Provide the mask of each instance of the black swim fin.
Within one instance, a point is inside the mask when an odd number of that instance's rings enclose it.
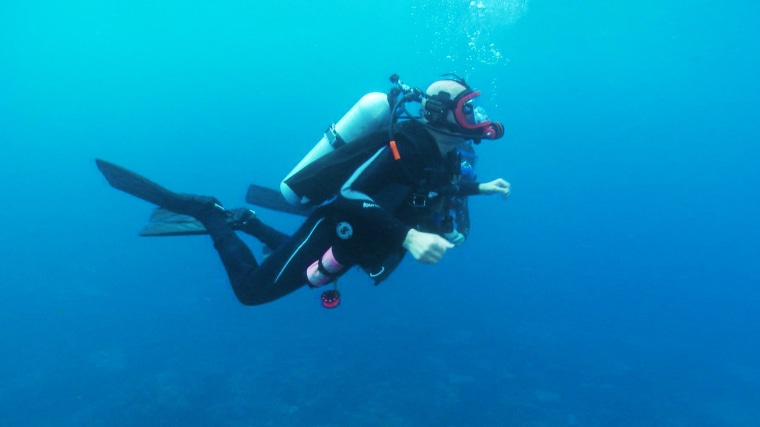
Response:
[[[98,168],[112,187],[159,206],[166,206],[172,199],[177,197],[177,194],[155,183],[144,177],[115,164],[106,161],[101,159],[96,159],[96,163]]]
[[[205,227],[197,220],[190,216],[176,213],[164,208],[158,207],[152,213],[149,222],[140,231],[139,235],[149,237],[192,235],[198,235],[207,234]]]
[[[138,174],[115,164],[100,159],[96,159],[97,166],[112,187],[169,210],[197,216],[196,214],[208,214],[211,210],[226,211],[215,198],[173,192]]]
[[[209,207],[217,208],[224,212],[233,228],[245,231],[255,224],[255,213],[245,208],[225,210],[212,198],[175,193],[148,179],[136,173],[117,165],[101,159],[96,159],[96,165],[112,187],[159,206],[155,211],[151,220],[152,224],[147,225],[140,234],[146,236],[162,236],[206,234],[205,228],[192,216],[176,213],[172,209],[185,210],[189,205],[196,204],[202,209]],[[251,184],[246,199],[251,204],[282,212],[306,216],[310,214],[313,209],[303,209],[290,205],[277,190]]]
[[[176,213],[164,208],[158,207],[152,213],[149,220],[150,222],[143,227],[139,234],[140,236],[147,237],[177,236],[188,235],[200,235],[207,234],[205,227],[197,220],[190,216]],[[246,227],[253,225],[256,217],[252,210],[245,208],[234,208],[226,211],[226,221],[233,229],[238,230],[246,231]]]
[[[250,184],[246,196],[246,202],[253,205],[262,207],[280,212],[304,216],[308,216],[315,208],[303,208],[292,205],[285,200],[280,191],[254,184]]]

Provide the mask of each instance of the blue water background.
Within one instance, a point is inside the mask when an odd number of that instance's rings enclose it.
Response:
[[[760,426],[759,290],[760,78],[760,6],[754,1],[484,1],[480,10],[466,1],[162,1],[36,1],[0,3],[0,224],[2,297],[0,301],[0,425],[13,426],[742,426]],[[479,145],[478,174],[484,179],[503,177],[514,185],[509,201],[485,197],[472,200],[473,231],[468,242],[433,268],[407,260],[389,281],[376,288],[358,271],[342,279],[343,303],[338,310],[323,310],[318,291],[304,289],[264,307],[244,307],[235,300],[208,237],[140,238],[136,234],[152,210],[148,204],[109,188],[92,161],[98,156],[126,166],[178,191],[213,194],[229,206],[241,205],[249,182],[274,186],[333,122],[367,91],[387,91],[393,71],[411,85],[424,86],[444,72],[458,72],[481,90],[490,116],[505,123],[507,137]],[[261,218],[291,232],[298,218],[260,210]],[[258,255],[261,244],[247,240]]]

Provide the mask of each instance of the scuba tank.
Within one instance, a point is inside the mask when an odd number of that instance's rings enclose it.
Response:
[[[280,184],[280,191],[287,202],[298,208],[307,208],[320,204],[336,194],[345,181],[361,163],[355,163],[364,156],[365,161],[390,139],[383,141],[381,145],[371,142],[358,146],[357,141],[377,132],[385,132],[390,138],[394,124],[401,120],[420,120],[419,113],[410,112],[407,106],[410,102],[420,106],[424,95],[422,90],[408,86],[402,82],[396,73],[389,77],[393,85],[388,94],[373,92],[364,95],[339,121],[328,128],[318,142],[307,154],[285,177]],[[339,151],[345,152],[337,155]],[[351,152],[345,153],[346,149]]]
[[[378,92],[372,92],[365,95],[336,123],[331,125],[325,132],[323,136],[307,154],[286,176],[280,184],[280,190],[284,198],[290,203],[297,206],[314,202],[304,195],[300,195],[286,183],[288,179],[327,154],[339,148],[371,133],[382,129],[389,124],[391,110],[388,95]]]

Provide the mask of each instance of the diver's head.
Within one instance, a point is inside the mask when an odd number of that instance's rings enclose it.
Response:
[[[490,121],[483,108],[477,105],[477,99],[480,95],[480,91],[473,91],[462,78],[452,74],[446,74],[445,78],[434,82],[426,90],[422,101],[421,112],[423,120],[432,130],[437,131],[445,135],[460,137],[464,139],[473,139],[477,144],[482,139],[500,139],[505,132],[502,123]]]

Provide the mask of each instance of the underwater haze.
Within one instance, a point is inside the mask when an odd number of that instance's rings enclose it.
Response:
[[[760,425],[760,246],[760,117],[760,4],[750,0],[568,1],[524,0],[292,1],[8,0],[0,3],[0,96],[1,262],[0,426],[304,426],[755,427]],[[437,266],[420,265],[409,256],[391,278],[376,288],[362,271],[352,271],[341,280],[342,305],[331,311],[321,307],[319,290],[303,289],[265,306],[245,307],[236,300],[208,236],[139,238],[153,206],[110,187],[95,166],[95,157],[113,161],[177,191],[214,195],[228,207],[242,206],[249,183],[273,187],[365,92],[390,90],[389,75],[397,72],[406,83],[420,88],[451,71],[481,90],[488,116],[505,124],[506,137],[478,145],[477,175],[484,181],[502,177],[513,185],[510,198],[480,197],[471,199],[472,231],[465,246],[451,250]],[[263,220],[289,232],[298,227],[300,218],[254,207]],[[245,237],[258,257],[262,245]]]

